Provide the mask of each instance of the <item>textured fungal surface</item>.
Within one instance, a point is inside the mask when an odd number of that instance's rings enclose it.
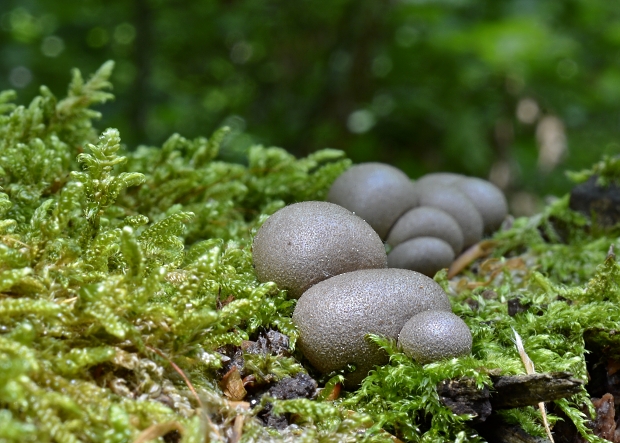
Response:
[[[355,371],[347,375],[347,386],[358,385],[373,366],[387,363],[387,353],[365,339],[367,334],[377,334],[396,339],[404,324],[415,314],[430,309],[450,312],[451,308],[447,295],[435,281],[417,272],[399,269],[373,269],[346,273],[318,283],[305,292],[298,301],[292,318],[299,330],[298,345],[305,357],[320,371],[324,373],[343,369],[349,364],[355,365]]]
[[[467,196],[454,187],[447,186],[443,187],[425,187],[420,189],[416,188],[420,206],[428,206],[438,208],[450,214],[458,223],[462,231],[464,240],[464,247],[468,247],[477,242],[483,237],[483,221],[479,212]]]
[[[280,287],[288,290],[291,297],[297,298],[312,285],[336,275],[360,269],[383,268],[387,267],[387,259],[383,243],[375,231],[362,219],[341,206],[326,202],[310,201],[291,205],[281,209],[268,218],[256,234],[253,243],[253,261],[259,281],[273,281]]]
[[[394,222],[405,212],[417,204],[415,191],[412,183],[407,175],[395,167],[380,163],[363,163],[352,167],[338,177],[329,190],[327,200],[342,206],[357,214],[372,226],[382,239],[385,239]]]
[[[471,177],[467,177],[456,182],[455,186],[469,198],[481,215],[486,233],[490,233],[498,229],[508,213],[508,207],[506,199],[502,191],[496,186],[490,182],[482,179]]]
[[[401,331],[398,340],[398,346],[402,348],[405,353],[420,363],[424,364],[439,360],[461,356],[469,354],[472,348],[472,334],[464,321],[452,312],[430,310],[419,313],[406,322]]]
[[[395,247],[388,255],[388,267],[393,268],[407,269],[419,272],[430,277],[434,276],[437,271],[450,266],[455,257],[454,253],[449,244],[440,238],[432,237],[417,237],[400,244]]]
[[[440,187],[451,186],[457,183],[463,179],[467,177],[465,175],[447,172],[436,172],[427,174],[419,178],[415,183],[416,189],[422,189],[423,187],[432,188]]]
[[[450,244],[454,254],[459,254],[463,247],[463,234],[459,225],[455,219],[449,214],[441,209],[428,206],[421,206],[408,211],[402,216],[398,220],[392,228],[387,239],[387,243],[394,246],[416,237],[435,237],[441,239]]]

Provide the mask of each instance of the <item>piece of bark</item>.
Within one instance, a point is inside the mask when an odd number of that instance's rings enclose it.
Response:
[[[620,189],[616,184],[611,184],[607,187],[602,187],[597,185],[598,176],[593,176],[585,182],[574,187],[570,195],[569,205],[570,209],[580,212],[589,217],[594,216],[597,223],[602,226],[613,226],[620,221]]]
[[[593,433],[600,437],[610,441],[615,441],[615,434],[616,428],[615,417],[614,396],[608,393],[599,399],[592,399],[592,403],[596,409],[596,418],[594,422]]]
[[[445,380],[439,383],[437,387],[437,391],[443,404],[452,410],[457,415],[469,414],[473,417],[472,421],[473,423],[485,421],[492,411],[490,400],[490,391],[486,385],[482,389],[478,389],[474,379],[470,378],[463,378],[458,380]]]
[[[520,299],[518,298],[514,298],[507,301],[508,312],[509,316],[514,317],[516,314],[524,312],[531,306],[531,303],[522,303]]]
[[[493,393],[486,386],[479,390],[472,378],[464,378],[456,380],[444,380],[438,384],[437,391],[443,404],[450,408],[456,414],[471,414],[478,423],[484,421],[494,409],[506,409],[527,406],[535,406],[541,402],[548,402],[571,396],[581,391],[582,381],[571,377],[571,373],[561,372],[525,375],[507,376],[492,376],[493,386]]]
[[[539,373],[527,375],[507,376],[502,376],[492,377],[494,391],[491,397],[491,404],[494,409],[507,409],[525,406],[534,406],[541,402],[548,402],[571,396],[581,391],[583,381],[572,377],[572,374],[565,372],[555,372],[553,373]]]
[[[615,411],[613,395],[608,393],[599,398],[592,398],[592,402],[595,408],[596,416],[595,420],[588,420],[587,425],[592,431],[594,435],[605,439],[611,442],[620,442],[620,432],[618,432],[618,423],[614,422]],[[554,428],[554,438],[557,443],[588,443],[587,439],[582,437],[570,419],[560,410],[554,411],[561,419],[556,424]],[[584,405],[582,412],[589,416]]]

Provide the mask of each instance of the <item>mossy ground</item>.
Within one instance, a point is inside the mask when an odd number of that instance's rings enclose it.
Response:
[[[272,283],[259,283],[253,271],[250,246],[253,233],[269,215],[290,202],[323,199],[331,182],[351,164],[338,150],[323,150],[299,160],[279,148],[251,147],[245,166],[218,161],[218,150],[227,130],[190,141],[174,134],[161,148],[143,146],[129,153],[122,147],[118,131],[109,128],[100,135],[91,122],[99,115],[89,107],[111,99],[108,80],[113,64],[107,63],[86,82],[76,70],[66,98],[58,101],[45,87],[28,107],[14,107],[11,92],[0,94],[0,423],[0,442],[261,441],[394,441],[480,441],[467,416],[455,416],[440,403],[434,386],[443,379],[466,376],[487,384],[491,373],[516,374],[525,372],[512,338],[517,330],[538,372],[566,370],[587,381],[585,336],[600,349],[620,349],[615,331],[620,329],[620,269],[608,251],[611,244],[619,247],[616,230],[596,230],[585,217],[569,211],[566,197],[553,203],[539,216],[519,220],[493,237],[493,257],[478,261],[450,282],[442,272],[436,278],[452,296],[454,311],[467,322],[475,338],[472,356],[419,366],[381,337],[369,337],[391,353],[390,363],[373,371],[356,392],[343,393],[338,400],[323,400],[341,376],[321,381],[327,385],[319,399],[274,400],[274,413],[291,413],[295,424],[281,431],[263,427],[245,402],[227,399],[220,383],[225,347],[237,346],[272,327],[296,340],[296,330],[290,318],[295,303]],[[267,384],[306,370],[294,356],[246,355],[246,369],[259,384]],[[572,398],[555,402],[590,442],[597,441],[585,424],[592,409],[586,390]],[[539,413],[532,407],[504,413],[534,435],[544,436]],[[527,309],[514,316],[508,315],[507,301],[517,297]]]

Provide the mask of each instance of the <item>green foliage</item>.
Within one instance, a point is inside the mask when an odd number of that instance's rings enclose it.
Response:
[[[605,187],[611,184],[620,185],[620,158],[616,156],[604,156],[603,160],[593,165],[592,168],[576,172],[568,172],[567,175],[574,181],[579,183],[584,182],[593,176],[597,176],[597,184],[600,186]]]
[[[2,94],[0,177],[0,258],[0,417],[2,441],[122,442],[132,440],[151,424],[178,421],[185,430],[185,441],[194,441],[202,425],[193,418],[197,406],[175,368],[188,373],[206,409],[230,410],[212,379],[223,358],[217,349],[249,339],[260,328],[274,327],[289,335],[293,343],[297,334],[290,319],[293,303],[272,283],[258,283],[253,272],[250,248],[251,234],[267,216],[287,202],[322,197],[330,183],[350,164],[340,152],[327,150],[300,161],[280,149],[255,147],[247,167],[214,160],[226,129],[219,131],[210,139],[200,138],[190,141],[175,134],[160,149],[143,147],[134,153],[125,153],[117,129],[107,129],[98,139],[90,121],[100,115],[88,107],[110,99],[108,78],[113,64],[107,63],[86,83],[75,70],[67,98],[59,101],[44,88],[28,107],[10,106],[13,94]],[[259,377],[290,375],[303,369],[294,360],[263,356],[248,357],[248,367]],[[174,408],[156,400],[172,397]]]
[[[37,94],[37,85],[42,81],[57,93],[65,88],[67,71],[79,61],[82,70],[92,72],[106,59],[118,60],[114,78],[118,101],[107,105],[104,127],[117,127],[130,147],[143,143],[159,145],[175,131],[191,138],[206,134],[225,124],[232,129],[223,141],[223,157],[245,162],[247,150],[256,143],[275,143],[300,156],[326,146],[344,150],[355,162],[380,160],[396,164],[413,177],[429,171],[450,170],[485,176],[493,165],[510,170],[511,187],[540,195],[565,193],[570,185],[559,168],[544,163],[541,147],[546,117],[558,117],[564,129],[553,138],[561,149],[563,132],[568,138],[568,149],[560,161],[574,171],[618,150],[620,83],[620,63],[608,57],[620,49],[618,2],[605,0],[531,1],[454,0],[379,2],[368,0],[307,1],[288,4],[271,1],[241,0],[231,2],[87,0],[44,1],[2,0],[0,34],[5,54],[1,59],[0,89],[23,88],[22,101]],[[69,93],[80,97],[81,78],[73,82]],[[65,107],[88,102],[70,99]]]
[[[463,441],[461,434],[465,433],[466,441],[479,441],[474,437],[475,432],[467,428],[468,417],[455,415],[451,411],[441,404],[436,389],[437,383],[448,378],[459,377],[471,377],[473,383],[480,386],[489,382],[488,376],[477,371],[481,363],[472,358],[455,359],[422,367],[398,351],[394,343],[373,335],[372,340],[390,353],[390,363],[384,367],[378,368],[365,379],[360,389],[342,401],[345,406],[353,407],[376,418],[372,430],[384,428],[407,441],[426,441],[430,442],[453,441],[458,438]],[[431,428],[423,431],[421,427]]]
[[[454,311],[468,324],[473,336],[472,356],[428,364],[421,366],[399,351],[394,343],[377,336],[370,336],[371,340],[387,351],[390,356],[390,364],[378,368],[365,379],[360,389],[344,397],[341,404],[369,415],[374,419],[373,429],[385,429],[406,441],[424,442],[479,441],[476,431],[470,427],[469,416],[456,416],[440,402],[435,386],[444,379],[466,378],[478,386],[490,383],[489,374],[517,374],[526,372],[514,344],[513,328],[522,336],[526,351],[535,364],[537,372],[566,371],[587,382],[585,337],[598,346],[612,349],[619,344],[613,333],[620,325],[620,310],[618,300],[620,266],[609,257],[587,284],[568,287],[553,282],[535,271],[528,273],[517,286],[502,284],[496,286],[497,298],[487,300],[479,290],[461,292],[452,299]],[[589,441],[601,441],[591,435],[586,426],[587,417],[579,410],[583,404],[592,407],[584,390],[572,399],[557,402],[559,408],[576,424],[579,431]],[[533,407],[506,412],[507,421],[519,424],[534,435],[545,437],[539,416]],[[514,297],[515,290],[528,310],[513,317],[508,315],[506,299]],[[557,416],[550,414],[550,422],[557,420]]]
[[[603,262],[611,245],[618,247],[617,231],[598,228],[595,223],[591,223],[585,216],[569,209],[569,194],[550,203],[541,214],[529,218],[516,219],[511,229],[497,233],[494,238],[498,243],[495,252],[497,257],[521,254],[527,250],[526,260],[530,260],[537,270],[549,276],[554,281],[570,284],[584,283],[594,274],[597,265]]]
[[[483,262],[476,273],[467,270],[462,285],[441,273],[435,277],[452,296],[453,310],[469,325],[473,336],[473,355],[421,366],[400,352],[392,342],[376,335],[368,338],[390,355],[390,363],[375,369],[355,392],[344,392],[337,401],[327,401],[343,375],[331,377],[318,399],[262,400],[262,406],[273,400],[274,413],[291,415],[298,425],[280,432],[262,427],[253,417],[259,409],[245,411],[224,397],[218,373],[224,359],[222,347],[242,344],[266,328],[275,328],[289,336],[293,347],[298,333],[290,317],[296,303],[272,282],[258,282],[252,266],[251,237],[267,217],[283,205],[302,200],[323,199],[332,181],[351,164],[342,152],[328,149],[298,160],[280,148],[251,147],[245,165],[218,160],[219,147],[229,129],[223,128],[208,139],[171,136],[161,148],[142,146],[134,152],[126,152],[115,129],[107,129],[97,138],[88,106],[109,99],[109,62],[86,83],[76,71],[68,98],[59,101],[45,89],[28,107],[10,106],[11,94],[2,94],[0,196],[0,441],[129,442],[154,425],[180,427],[183,443],[222,439],[242,417],[243,439],[267,441],[374,442],[392,441],[392,435],[409,442],[479,441],[468,416],[456,416],[440,402],[435,386],[445,378],[465,378],[479,386],[490,382],[490,373],[516,374],[525,372],[512,339],[516,329],[539,372],[568,371],[586,381],[585,344],[620,350],[620,340],[611,332],[620,329],[620,268],[608,248],[618,240],[612,231],[597,230],[587,219],[568,210],[566,197],[549,205],[539,217],[515,220],[513,227],[494,236],[499,271],[487,276]],[[259,383],[273,382],[305,370],[295,358],[245,353],[245,370]],[[556,403],[587,440],[595,443],[581,408],[593,408],[585,392]],[[530,433],[542,435],[538,414],[530,407],[504,413],[507,420],[517,421]],[[508,315],[506,301],[518,295],[528,309],[512,317]],[[486,297],[480,286],[492,287],[496,297]]]
[[[390,364],[378,368],[365,379],[360,389],[344,397],[341,403],[373,417],[375,429],[383,428],[407,441],[479,441],[475,430],[470,427],[469,417],[457,417],[440,402],[435,387],[442,380],[465,377],[475,384],[489,383],[489,374],[517,374],[525,372],[514,342],[513,328],[523,339],[524,345],[538,372],[568,371],[584,381],[588,380],[585,358],[587,340],[589,349],[608,349],[608,356],[618,358],[616,350],[620,344],[614,333],[620,326],[620,268],[613,254],[608,254],[610,244],[618,246],[615,231],[601,230],[582,216],[569,210],[567,196],[552,203],[538,216],[516,220],[511,229],[495,234],[496,258],[503,272],[487,277],[484,262],[476,274],[468,272],[463,282],[486,283],[479,289],[471,289],[447,280],[445,272],[439,272],[435,278],[452,295],[453,310],[468,324],[473,336],[472,356],[421,366],[400,352],[392,342],[376,336],[369,337],[390,354]],[[593,414],[592,406],[584,390],[573,398],[557,401],[556,405],[576,426],[579,432],[588,442],[603,441],[592,435],[587,424],[588,416],[581,412],[585,405]],[[501,413],[508,422],[520,424],[531,435],[546,436],[536,408],[522,408]],[[507,300],[517,297],[527,310],[512,317],[508,315]],[[495,295],[491,298],[483,293],[490,281]],[[559,418],[552,413],[549,418],[552,424]]]

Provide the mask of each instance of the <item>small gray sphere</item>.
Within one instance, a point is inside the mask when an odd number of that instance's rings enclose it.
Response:
[[[252,248],[254,265],[259,281],[274,281],[281,289],[288,289],[290,297],[297,298],[312,285],[336,275],[360,269],[383,268],[387,267],[387,258],[383,243],[375,231],[362,219],[341,206],[326,202],[308,201],[284,207],[269,217],[255,235]]]
[[[297,298],[312,285],[335,275],[360,269],[384,268],[388,265],[383,243],[375,231],[363,220],[341,206],[325,202],[308,201],[284,207],[268,218],[257,232],[252,245],[252,256],[259,281],[274,281],[280,288],[289,290],[289,296]]]
[[[447,242],[452,248],[455,255],[460,253],[463,247],[463,234],[459,225],[455,219],[449,214],[441,209],[428,206],[422,206],[411,209],[399,218],[390,231],[386,242],[394,247],[410,239],[418,237],[434,237],[439,238]]]
[[[446,172],[438,172],[426,174],[418,178],[415,182],[416,187],[435,187],[442,186],[440,187],[450,186],[467,177],[461,174]]]
[[[415,315],[403,326],[398,339],[398,345],[406,354],[420,363],[424,364],[444,359],[467,355],[472,351],[472,337],[471,332],[463,320],[451,312],[446,311],[428,310]]]
[[[468,177],[459,181],[454,185],[469,198],[482,216],[485,232],[490,233],[496,231],[508,214],[508,207],[506,199],[502,191],[496,186],[490,182],[479,178]]]
[[[339,176],[333,184],[328,193],[327,200],[342,206],[353,212],[369,223],[383,240],[394,223],[404,212],[417,205],[413,184],[405,173],[390,165],[379,163],[362,163],[352,167]]]
[[[452,216],[458,223],[463,234],[464,243],[463,247],[468,247],[480,241],[483,235],[483,221],[479,212],[469,198],[455,187],[446,186],[444,187],[428,187],[416,188],[419,199],[419,206],[431,206],[443,210]]]
[[[336,276],[318,283],[305,292],[298,301],[293,316],[293,320],[299,331],[298,347],[315,368],[324,373],[342,369],[353,363],[357,369],[346,376],[346,387],[356,387],[374,366],[387,363],[388,355],[375,345],[368,342],[364,337],[370,333],[379,334],[396,339],[406,321],[417,313],[430,309],[451,312],[451,307],[447,295],[435,281],[417,272],[399,269],[375,269],[356,271]]]
[[[394,268],[407,269],[419,272],[432,278],[436,272],[444,268],[448,268],[454,260],[455,255],[450,245],[442,239],[434,237],[417,237],[397,245],[388,255],[388,268]]]

